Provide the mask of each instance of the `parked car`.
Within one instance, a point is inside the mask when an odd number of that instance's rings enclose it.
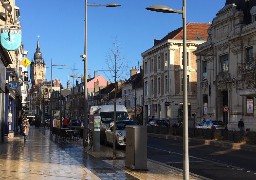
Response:
[[[150,119],[148,123],[148,126],[156,126],[165,127],[169,127],[170,125],[168,120],[162,119]]]
[[[196,126],[196,128],[207,129],[214,129],[212,128],[219,129],[225,129],[226,127],[225,123],[222,121],[216,121],[208,120],[204,120]]]
[[[105,134],[106,134],[105,143],[106,144],[111,144],[116,143],[117,146],[125,146],[126,144],[126,131],[125,127],[128,125],[137,125],[136,121],[130,120],[121,120],[116,122],[116,132],[114,137],[113,134],[113,123],[114,122],[110,123],[110,127],[106,129]],[[115,137],[115,139],[112,138]]]

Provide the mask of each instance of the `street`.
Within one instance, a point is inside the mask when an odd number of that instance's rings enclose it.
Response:
[[[196,143],[190,143],[189,150],[190,172],[211,179],[221,180],[226,179],[256,179],[256,161],[255,152],[250,152],[238,150],[235,150]],[[149,137],[148,140],[148,158],[183,170],[183,148],[182,141],[178,140],[162,139],[161,138]]]

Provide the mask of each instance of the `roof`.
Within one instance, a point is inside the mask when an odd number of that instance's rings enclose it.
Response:
[[[234,4],[238,5],[237,6],[237,8],[235,9],[243,11],[244,15],[244,20],[246,24],[250,24],[252,19],[251,20],[251,16],[250,11],[253,6],[256,6],[256,2],[255,0],[251,1],[253,0],[250,1],[238,0],[226,0],[226,1],[225,5]]]
[[[139,88],[143,87],[143,78],[142,73],[138,73],[136,74],[135,74],[128,79],[125,83],[126,84],[132,84],[135,88]]]
[[[186,24],[187,32],[187,40],[204,40],[206,41],[208,37],[208,30],[211,24],[209,23],[188,23]],[[183,38],[183,27],[181,27],[169,33],[163,38],[160,40],[155,40],[154,45],[156,45],[165,41],[169,39],[180,40],[184,39]]]
[[[94,88],[94,83],[97,81],[99,81],[99,85],[100,87],[104,87],[107,86],[107,80],[102,76],[100,75],[96,77],[91,79],[87,84],[87,87],[90,89]]]

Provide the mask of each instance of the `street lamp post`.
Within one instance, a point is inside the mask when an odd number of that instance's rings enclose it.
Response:
[[[168,13],[175,13],[182,14],[183,24],[183,85],[184,83],[183,92],[183,179],[188,180],[189,178],[189,161],[188,142],[188,108],[187,103],[188,105],[187,88],[187,46],[186,41],[187,37],[186,26],[186,0],[183,0],[182,10],[176,10],[169,7],[162,5],[158,5],[152,6],[145,8],[148,10],[159,12]]]
[[[50,130],[52,130],[52,125],[53,119],[52,115],[53,117],[52,104],[52,99],[53,101],[52,96],[53,88],[52,83],[53,85],[52,79],[53,73],[52,68],[53,70],[53,66],[68,66],[65,64],[58,64],[60,65],[56,64],[52,64],[52,58],[51,60],[51,82],[50,97],[50,101],[51,99],[50,103],[51,101],[50,106],[50,112],[51,116],[50,123]]]
[[[85,12],[84,16],[85,20],[84,33],[84,54],[80,56],[83,59],[84,63],[84,120],[83,125],[84,123],[83,136],[83,145],[84,149],[86,147],[87,129],[89,124],[88,117],[88,102],[87,85],[87,48],[87,35],[88,37],[87,28],[87,14],[88,6],[97,7],[103,6],[104,7],[117,7],[122,5],[114,3],[108,4],[88,4],[88,0],[86,0],[84,1],[85,5]]]

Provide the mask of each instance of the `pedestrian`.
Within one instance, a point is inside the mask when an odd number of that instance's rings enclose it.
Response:
[[[24,140],[26,140],[27,135],[28,137],[30,125],[29,123],[29,119],[28,119],[25,117],[24,116],[22,120],[22,124],[23,130]]]
[[[244,124],[243,119],[240,119],[238,123],[238,127],[240,131],[240,132],[244,132]]]
[[[55,116],[52,123],[52,127],[55,128],[57,127],[57,120]]]
[[[22,114],[18,119],[18,129],[21,136],[22,134],[22,117],[23,119]]]
[[[65,116],[63,119],[63,128],[67,128],[69,124],[69,122],[67,118]]]

